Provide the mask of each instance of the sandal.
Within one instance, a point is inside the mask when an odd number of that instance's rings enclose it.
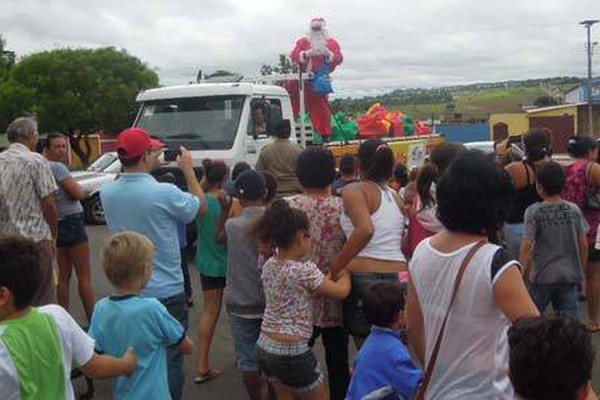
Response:
[[[197,375],[193,380],[195,384],[202,384],[214,379],[220,376],[221,372],[222,371],[214,370],[209,370],[208,372]]]
[[[589,322],[587,326],[587,332],[591,334],[600,332],[600,325],[596,322]]]

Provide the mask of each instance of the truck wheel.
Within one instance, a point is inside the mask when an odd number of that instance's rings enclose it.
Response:
[[[96,225],[101,225],[106,223],[104,211],[100,199],[99,194],[94,194],[89,200],[84,203],[84,212],[86,220],[89,224]]]

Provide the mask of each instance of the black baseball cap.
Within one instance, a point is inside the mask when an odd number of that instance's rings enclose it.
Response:
[[[234,193],[238,198],[252,200],[257,200],[262,198],[266,193],[266,181],[263,175],[253,170],[247,170],[239,174],[234,183],[235,193]]]

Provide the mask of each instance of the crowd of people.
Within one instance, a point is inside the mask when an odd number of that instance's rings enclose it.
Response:
[[[195,169],[191,153],[183,147],[177,161],[188,191],[175,187],[172,176],[153,177],[164,145],[140,128],[130,128],[118,135],[117,148],[123,171],[115,181],[103,185],[100,194],[111,236],[102,246],[102,267],[113,289],[111,295],[96,301],[90,274],[89,246],[79,203],[84,194],[65,166],[68,141],[61,135],[48,136],[43,155],[34,152],[39,136],[34,118],[18,118],[8,127],[9,148],[0,154],[0,388],[6,399],[74,398],[68,375],[75,366],[94,379],[111,379],[115,399],[182,399],[184,382],[183,355],[198,354],[194,382],[200,384],[219,378],[221,371],[212,367],[210,353],[223,302],[235,347],[236,363],[249,399],[597,399],[590,383],[594,357],[590,334],[599,331],[600,253],[600,168],[597,142],[586,136],[572,137],[569,143],[570,165],[552,162],[552,140],[548,130],[532,130],[523,136],[525,159],[516,161],[446,142],[432,151],[427,163],[414,172],[397,160],[386,142],[374,139],[361,142],[357,154],[345,154],[338,162],[325,146],[302,149],[291,141],[289,124],[278,126],[275,139],[262,151],[255,169],[243,162],[230,167],[222,160],[204,160],[201,172]],[[194,305],[186,256],[186,225],[196,225],[198,240],[194,261],[203,292],[197,343],[187,337],[189,307]],[[85,332],[69,314],[69,284],[73,269],[89,326]],[[313,348],[320,337],[324,346],[325,368],[321,369]],[[587,326],[579,322],[579,302],[588,301]],[[53,260],[58,261],[58,285],[53,281]],[[353,363],[348,357],[351,344],[359,351]]]

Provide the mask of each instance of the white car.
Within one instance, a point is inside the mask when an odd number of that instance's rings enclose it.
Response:
[[[477,142],[472,142],[464,143],[465,147],[470,150],[472,149],[479,150],[487,154],[493,154],[495,151],[494,141],[479,141]],[[515,143],[510,143],[510,147],[512,151],[521,157],[524,157],[524,151]]]
[[[87,223],[96,225],[105,223],[105,217],[99,195],[100,188],[104,183],[115,180],[121,170],[121,164],[117,156],[116,152],[109,152],[102,155],[85,170],[79,171],[73,171],[72,175],[79,184],[83,187],[85,198],[81,201],[83,206],[85,219]]]

